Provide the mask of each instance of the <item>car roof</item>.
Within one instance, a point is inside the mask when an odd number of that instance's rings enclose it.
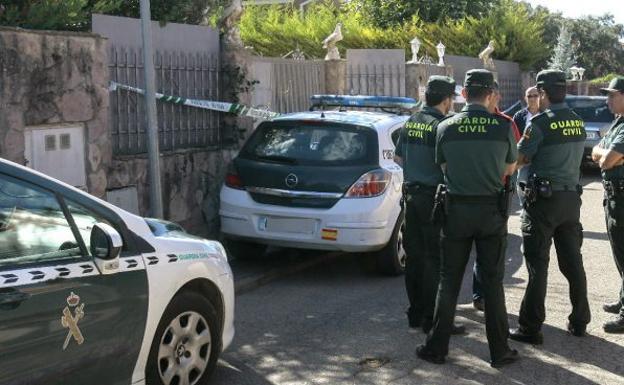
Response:
[[[344,124],[350,124],[369,127],[374,129],[381,128],[385,128],[394,124],[404,122],[409,116],[382,112],[358,111],[307,111],[305,112],[299,112],[282,115],[271,120],[275,122],[284,121],[294,121],[298,120],[315,121],[332,122]]]

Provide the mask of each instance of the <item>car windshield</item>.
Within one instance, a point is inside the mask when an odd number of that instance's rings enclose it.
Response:
[[[566,102],[570,108],[586,122],[611,122],[614,118],[613,114],[610,112],[606,103],[606,99],[582,98],[567,98]]]
[[[321,164],[325,165],[338,164],[342,165],[367,164],[373,164],[377,161],[378,151],[377,136],[374,130],[362,127],[343,125],[318,125],[299,122],[289,122],[285,124],[280,121],[279,125],[270,123],[260,126],[241,151],[241,157],[280,163],[299,164]]]

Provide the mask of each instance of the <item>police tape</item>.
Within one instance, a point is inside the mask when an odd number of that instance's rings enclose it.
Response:
[[[235,114],[235,115],[261,119],[271,119],[280,116],[280,113],[270,111],[251,107],[239,104],[198,99],[192,99],[168,95],[156,92],[155,95],[156,99],[160,101],[192,107]],[[120,89],[144,95],[146,90],[143,89],[111,81],[109,87],[109,91],[113,92]]]

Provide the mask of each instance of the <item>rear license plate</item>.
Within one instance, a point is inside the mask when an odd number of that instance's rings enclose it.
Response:
[[[260,217],[258,223],[259,230],[268,232],[281,233],[308,234],[314,234],[316,225],[316,221],[312,219],[291,218],[275,217]]]

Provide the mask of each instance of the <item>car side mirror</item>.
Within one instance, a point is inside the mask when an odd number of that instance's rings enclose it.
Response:
[[[118,271],[119,267],[119,258],[123,244],[122,236],[111,226],[105,223],[96,223],[92,229],[90,237],[90,251],[95,260],[97,266],[102,274],[112,274]]]

